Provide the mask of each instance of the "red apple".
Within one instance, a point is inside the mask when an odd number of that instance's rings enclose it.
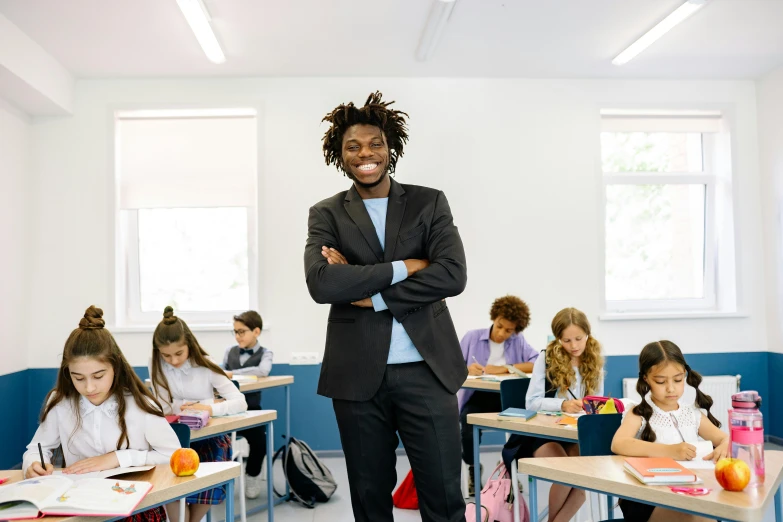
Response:
[[[193,449],[187,448],[179,448],[173,453],[170,460],[170,466],[175,475],[182,477],[193,475],[198,470],[200,462],[198,454]]]
[[[739,459],[729,458],[723,458],[718,461],[715,468],[715,477],[722,488],[728,491],[742,491],[750,481],[751,473],[749,466],[743,461]]]

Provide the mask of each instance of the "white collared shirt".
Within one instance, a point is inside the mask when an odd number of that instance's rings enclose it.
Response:
[[[700,425],[702,413],[694,404],[686,405],[680,404],[678,409],[667,413],[661,409],[652,401],[651,392],[647,392],[645,399],[652,407],[653,412],[650,419],[650,424],[656,436],[656,443],[667,444],[677,444],[683,442],[693,444],[700,440],[698,432]],[[646,420],[642,417],[642,423],[636,437],[641,439],[641,434],[646,425]]]
[[[247,403],[245,397],[225,375],[219,374],[206,367],[193,366],[188,358],[183,365],[177,368],[161,359],[161,366],[171,391],[171,398],[163,388],[158,389],[153,385],[153,392],[161,401],[166,414],[179,414],[183,403],[197,401],[202,404],[208,404],[212,406],[212,415],[216,416],[240,413],[247,411]],[[214,389],[226,401],[215,403],[214,398]],[[148,369],[152,377],[151,361]]]
[[[546,356],[543,354],[535,361],[530,383],[526,397],[526,408],[530,410],[541,411],[560,411],[564,400],[573,400],[573,397],[567,391],[563,394],[559,389],[554,398],[549,398],[545,397],[546,387],[546,381],[545,377],[546,369]],[[581,374],[578,367],[574,367],[575,375],[575,380],[570,387],[571,392],[579,399],[584,398],[584,389]],[[604,380],[602,375],[599,383],[599,387],[595,394],[599,396],[603,396],[604,390]]]
[[[76,430],[77,417],[71,400],[65,399],[54,406],[36,432],[23,457],[23,471],[36,461],[40,461],[38,442],[42,447],[45,461],[50,464],[53,450],[62,445],[66,467],[88,458],[116,452],[120,467],[136,466],[168,463],[173,452],[180,447],[179,439],[165,418],[148,413],[138,407],[132,395],[125,395],[126,406],[125,419],[128,441],[128,449],[117,450],[117,443],[121,435],[119,421],[117,397],[112,396],[97,407],[81,395],[78,401],[82,425]]]

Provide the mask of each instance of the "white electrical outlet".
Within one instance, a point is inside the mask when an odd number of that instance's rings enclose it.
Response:
[[[293,365],[315,365],[319,364],[319,357],[317,352],[293,352],[291,357],[290,364]]]

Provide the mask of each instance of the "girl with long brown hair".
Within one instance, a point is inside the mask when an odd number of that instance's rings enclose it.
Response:
[[[55,387],[47,395],[38,428],[22,459],[25,478],[51,474],[53,470],[51,459],[54,450],[61,445],[66,467],[64,473],[78,474],[115,468],[156,464],[168,464],[172,453],[180,447],[178,438],[164,417],[161,406],[144,385],[125,358],[110,332],[104,328],[101,309],[90,306],[66,341]],[[166,520],[163,508],[155,508],[131,517],[137,522]],[[45,463],[40,463],[38,443],[42,446]]]
[[[590,324],[585,314],[574,308],[565,308],[556,314],[551,323],[551,327],[554,338],[534,364],[532,376],[526,397],[526,407],[531,410],[558,411],[569,413],[578,413],[582,411],[582,398],[591,395],[603,395],[604,383],[603,360],[600,343],[592,336]],[[520,458],[577,456],[579,452],[578,445],[553,441],[542,438],[516,435],[509,438],[503,450],[503,457],[507,466]],[[585,500],[584,491],[566,486],[553,484],[549,496],[549,521],[562,522],[571,520]]]
[[[702,459],[716,461],[728,455],[729,436],[719,429],[720,423],[710,411],[714,401],[698,388],[703,378],[688,365],[679,347],[671,341],[662,340],[645,345],[639,357],[639,369],[637,391],[643,400],[626,415],[612,442],[612,451],[617,454],[633,457],[668,457],[678,460],[693,460],[696,456],[695,444],[700,437],[712,443],[713,451]],[[650,521],[685,522],[705,519],[632,501],[620,500],[620,506],[626,519],[642,522]],[[691,404],[679,404],[684,393],[685,383],[696,389],[696,402]]]
[[[210,415],[227,415],[248,411],[245,397],[228,378],[222,369],[210,359],[186,323],[175,315],[172,307],[168,306],[164,309],[163,318],[154,331],[152,357],[150,363],[150,376],[154,393],[163,405],[164,411],[178,414],[185,409],[208,411]],[[231,457],[230,436],[223,435],[192,443],[191,448],[198,452],[201,462],[229,461]],[[226,496],[224,488],[216,488],[187,498],[186,520],[199,521],[209,511],[210,505],[222,503]],[[169,517],[176,522],[176,510],[170,510]],[[222,399],[214,399],[216,392]]]

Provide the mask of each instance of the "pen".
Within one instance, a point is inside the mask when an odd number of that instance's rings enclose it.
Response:
[[[475,356],[472,356],[472,358],[476,364],[479,364],[481,366],[478,362]],[[485,372],[482,368],[482,373],[486,373]]]
[[[573,393],[569,387],[568,391],[569,393],[573,398],[573,399],[578,401],[579,400]]]
[[[672,420],[672,422],[681,438],[683,442],[686,442],[684,437],[679,427],[678,421],[676,417],[673,413],[669,413]]]
[[[45,463],[44,465],[44,460],[41,443],[39,441],[38,446],[40,459],[41,465],[44,470],[46,470]]]

